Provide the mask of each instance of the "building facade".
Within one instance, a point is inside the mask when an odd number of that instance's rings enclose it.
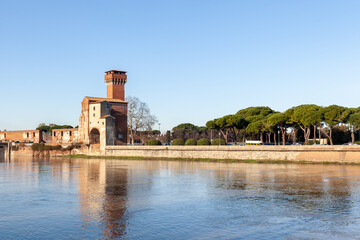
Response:
[[[77,128],[73,128],[69,129],[53,129],[52,132],[52,143],[55,144],[63,144],[63,145],[75,143],[80,143],[79,134],[79,132]]]
[[[43,139],[42,132],[39,130],[25,130],[23,131],[0,131],[0,141],[9,142],[32,143],[39,143],[43,141]]]
[[[104,149],[106,145],[115,145],[126,144],[128,136],[127,129],[127,103],[125,100],[125,85],[127,81],[127,76],[125,71],[112,70],[105,72],[105,81],[107,88],[107,97],[105,98],[85,96],[81,104],[82,108],[79,120],[79,129],[61,129],[53,130],[52,135],[52,143],[54,144],[75,143],[76,142],[84,144],[100,144],[100,149]]]

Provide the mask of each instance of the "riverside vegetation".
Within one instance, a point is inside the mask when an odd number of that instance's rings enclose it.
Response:
[[[331,145],[350,142],[355,143],[358,138],[360,127],[360,107],[356,108],[351,108],[335,105],[324,107],[312,104],[307,104],[290,108],[282,113],[265,106],[253,107],[239,110],[237,113],[228,115],[208,121],[205,126],[201,127],[196,126],[190,123],[184,123],[177,126],[172,129],[172,133],[168,132],[166,141],[170,143],[170,133],[178,145],[180,138],[185,140],[192,139],[198,140],[202,138],[211,139],[215,136],[221,136],[221,138],[226,144],[230,142],[244,142],[245,139],[258,140],[268,144],[280,144],[284,145],[289,142],[296,143],[300,141],[307,145],[316,143],[320,143],[321,139],[327,139]]]

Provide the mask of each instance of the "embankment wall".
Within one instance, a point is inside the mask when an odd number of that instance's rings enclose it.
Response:
[[[103,156],[159,158],[214,159],[254,160],[276,160],[294,162],[298,161],[317,162],[350,163],[360,163],[360,146],[107,146],[105,151],[101,150],[95,145],[84,146],[80,149],[75,149],[71,151],[53,151],[41,153],[50,156],[55,156],[73,154],[82,154],[96,156]],[[12,151],[12,156],[31,156],[34,154],[30,148],[21,148],[17,151]],[[35,152],[35,155],[40,154]]]
[[[271,160],[294,161],[326,162],[349,163],[360,163],[360,146],[107,146],[105,152],[102,152],[102,155],[111,156],[133,156],[157,158],[198,158],[221,159],[248,160]],[[91,155],[91,152],[86,153]]]

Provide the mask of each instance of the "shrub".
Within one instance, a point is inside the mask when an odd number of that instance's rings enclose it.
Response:
[[[185,143],[184,139],[182,139],[178,138],[180,139],[174,139],[171,144],[172,145],[184,145]]]
[[[45,144],[41,143],[33,143],[31,147],[33,151],[43,151],[45,147]]]
[[[308,145],[314,145],[314,141],[313,140],[309,140],[308,143]],[[316,142],[317,145],[320,144],[320,143],[317,139]]]
[[[215,139],[212,141],[212,145],[226,145],[226,141],[223,139]]]
[[[144,144],[147,145],[161,145],[161,142],[159,140],[155,139],[152,139],[148,141]]]
[[[38,151],[42,152],[43,151],[58,150],[62,150],[62,146],[60,145],[56,145],[54,146],[50,145],[46,145],[43,143],[33,143],[31,147],[33,151]]]
[[[185,141],[185,145],[196,145],[197,143],[195,139],[191,138],[192,139],[189,139]]]
[[[56,145],[54,146],[50,146],[50,150],[61,150],[62,148],[62,146],[60,145]]]
[[[211,145],[211,143],[209,139],[203,138],[201,140],[200,138],[197,142],[197,145]]]

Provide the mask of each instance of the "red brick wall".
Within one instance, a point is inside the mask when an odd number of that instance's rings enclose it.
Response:
[[[112,110],[111,115],[115,117],[116,137],[118,137],[118,134],[122,134],[123,136],[123,140],[121,140],[125,143],[127,143],[127,104],[121,103],[112,103]]]
[[[124,89],[124,85],[113,84],[109,83],[107,86],[107,98],[112,99],[116,99],[123,100],[124,102],[125,96]]]

